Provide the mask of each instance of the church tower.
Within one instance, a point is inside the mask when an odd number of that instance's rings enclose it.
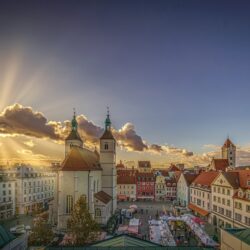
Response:
[[[71,122],[71,131],[67,138],[65,140],[65,157],[67,156],[70,150],[71,146],[76,146],[81,147],[83,146],[83,142],[78,133],[78,124],[76,118],[76,114],[74,110],[73,118]]]
[[[117,205],[117,191],[116,182],[117,184],[116,177],[116,142],[112,134],[111,127],[111,122],[109,113],[109,109],[107,112],[107,116],[105,122],[105,130],[103,134],[100,139],[100,163],[103,170],[102,173],[102,190],[108,194],[112,197],[112,212],[113,214],[116,209]]]
[[[232,167],[236,167],[236,146],[230,141],[229,136],[222,147],[222,158],[224,159],[228,159],[229,166]]]

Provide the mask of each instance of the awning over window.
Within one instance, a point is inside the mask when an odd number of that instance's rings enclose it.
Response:
[[[209,212],[203,209],[202,209],[195,205],[191,203],[188,205],[188,208],[198,213],[202,216],[206,216],[210,213]]]

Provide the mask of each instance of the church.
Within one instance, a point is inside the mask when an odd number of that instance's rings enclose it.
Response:
[[[65,158],[58,173],[57,187],[58,186],[56,198],[57,210],[57,226],[58,230],[67,230],[67,221],[69,218],[75,203],[79,198],[80,196],[84,196],[88,205],[89,211],[97,223],[105,224],[109,218],[114,212],[117,206],[116,189],[116,141],[112,135],[110,115],[108,111],[105,123],[105,129],[103,134],[100,139],[100,151],[92,151],[84,147],[84,142],[78,132],[78,125],[75,112],[71,124],[71,131],[65,141]]]

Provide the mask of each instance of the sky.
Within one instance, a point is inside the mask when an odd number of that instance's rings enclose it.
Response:
[[[106,113],[106,106],[110,107],[113,128],[119,140],[118,160],[136,161],[142,159],[149,159],[155,164],[167,164],[171,162],[182,162],[189,165],[198,164],[207,164],[213,156],[219,156],[220,147],[228,135],[239,149],[238,164],[250,164],[250,118],[249,113],[250,101],[249,97],[250,85],[250,5],[249,1],[188,1],[184,0],[160,1],[47,1],[0,1],[0,162],[27,160],[40,163],[63,160],[63,139],[68,131],[73,108],[77,111],[78,119],[81,124],[81,135],[85,136],[87,146],[98,145],[97,138],[101,134]],[[25,119],[27,112],[29,116]]]

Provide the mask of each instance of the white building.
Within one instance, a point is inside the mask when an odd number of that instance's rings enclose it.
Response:
[[[136,172],[132,170],[125,170],[127,173],[123,175],[121,173],[118,177],[117,175],[117,196],[118,200],[129,200],[133,201],[136,200]]]
[[[105,123],[105,131],[103,135],[100,139],[100,154],[95,150],[93,152],[83,147],[83,142],[78,133],[75,113],[72,122],[72,129],[65,142],[65,154],[66,156],[58,173],[58,197],[56,201],[57,203],[57,226],[59,230],[67,230],[67,221],[69,218],[75,203],[81,196],[84,196],[88,205],[90,213],[97,222],[104,225],[116,208],[116,166],[115,162],[116,152],[116,142],[111,131],[111,122],[108,113]]]
[[[15,181],[13,178],[2,175],[0,175],[0,220],[3,220],[14,216],[15,214]]]
[[[211,186],[212,186],[212,199],[213,213],[212,211],[213,219],[213,224],[218,227],[227,228],[245,228],[250,226],[250,170],[234,170],[236,171],[221,172],[213,182]]]
[[[16,165],[16,166],[2,171],[2,174],[15,180],[15,214],[25,214],[33,212],[44,209],[48,209],[48,204],[51,199],[53,199],[56,188],[55,187],[55,181],[56,175],[49,170],[45,168],[33,167],[25,165]]]
[[[177,185],[177,202],[182,206],[188,206],[190,199],[190,194],[189,187],[192,182],[197,176],[197,174],[191,173],[181,173],[181,174],[178,180]]]
[[[195,179],[190,186],[190,202],[188,207],[197,215],[210,223],[212,222],[211,218],[212,198],[211,185],[214,179],[218,176],[219,172],[213,171],[209,171],[207,172],[203,172],[198,176]]]

